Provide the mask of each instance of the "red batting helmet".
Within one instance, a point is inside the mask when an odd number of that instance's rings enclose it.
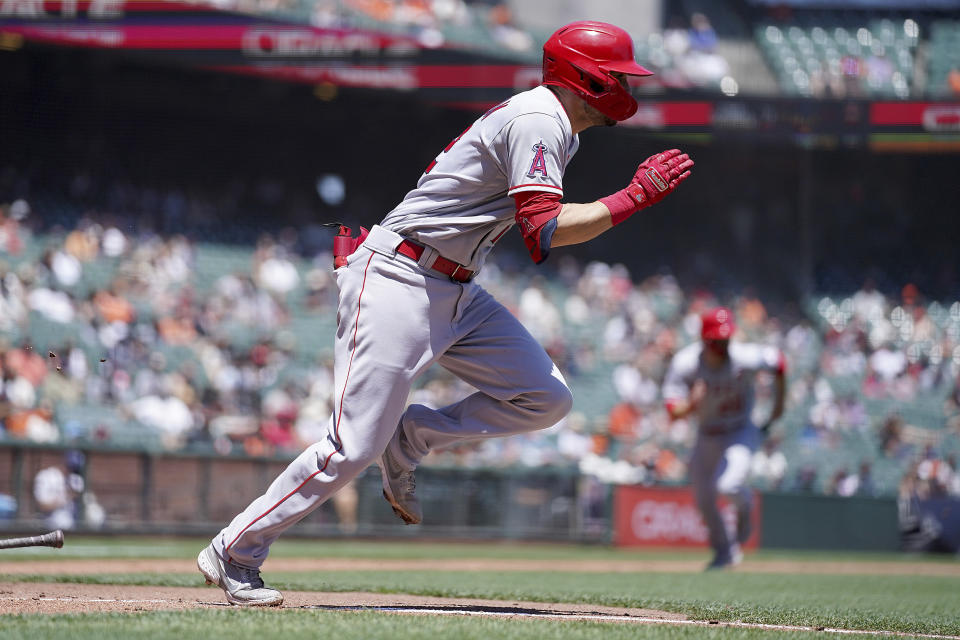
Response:
[[[710,310],[703,314],[701,318],[701,338],[704,340],[729,340],[735,332],[736,328],[731,310],[724,307],[720,307]]]
[[[637,100],[610,73],[617,72],[635,76],[648,76],[654,74],[635,62],[632,40],[626,31],[612,24],[592,21],[582,21],[569,24],[559,29],[544,43],[543,68],[543,84],[566,87],[603,114],[618,121],[626,120],[638,110]]]

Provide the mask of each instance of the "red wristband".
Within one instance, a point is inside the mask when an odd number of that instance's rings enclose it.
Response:
[[[635,183],[631,183],[628,187],[598,200],[610,209],[612,225],[615,226],[622,222],[636,212],[645,207],[648,203],[645,193],[641,187]]]

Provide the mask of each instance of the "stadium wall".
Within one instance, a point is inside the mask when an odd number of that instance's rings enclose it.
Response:
[[[418,492],[431,522],[417,527],[400,527],[382,497],[379,471],[371,466],[339,500],[326,503],[295,528],[291,535],[328,537],[345,535],[406,537],[415,535],[469,539],[551,540],[567,542],[614,543],[623,546],[706,546],[702,526],[684,487],[609,486],[566,469],[536,469],[517,471],[423,468],[418,471]],[[86,466],[76,471],[83,479],[84,490],[75,496],[77,530],[117,534],[143,533],[210,534],[238,512],[288,463],[285,459],[165,455],[131,451],[85,450]],[[773,493],[759,494],[752,547],[835,550],[892,551],[901,547],[897,502],[894,498],[851,498]],[[42,469],[64,465],[64,448],[0,446],[0,493],[14,497],[18,508],[0,519],[0,530],[49,529],[49,520],[34,496],[34,479]],[[687,536],[646,535],[626,531],[640,520],[628,516],[642,506],[652,504],[680,529],[683,520],[675,517],[682,511],[688,515]],[[107,517],[98,527],[86,521],[83,495],[92,495]],[[658,521],[647,517],[640,526]]]

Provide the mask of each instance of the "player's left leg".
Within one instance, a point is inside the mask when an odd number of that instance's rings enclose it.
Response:
[[[479,390],[461,401],[437,410],[420,405],[411,405],[403,415],[397,433],[388,446],[391,455],[412,469],[431,450],[469,439],[499,437],[541,429],[554,425],[567,415],[572,406],[572,395],[559,370],[542,347],[510,312],[478,286],[459,320],[462,335],[438,360],[441,365]]]
[[[723,461],[716,482],[717,491],[728,498],[735,506],[737,515],[736,540],[738,544],[743,544],[748,540],[752,531],[752,520],[753,493],[748,484],[753,454],[756,444],[756,429],[751,425],[733,435],[723,453]]]

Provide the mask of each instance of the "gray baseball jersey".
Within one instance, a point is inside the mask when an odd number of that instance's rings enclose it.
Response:
[[[774,346],[735,342],[729,344],[729,360],[724,366],[714,369],[705,364],[702,357],[703,343],[697,342],[689,345],[675,354],[664,380],[663,393],[665,400],[686,400],[690,389],[697,380],[703,380],[707,386],[707,393],[696,414],[701,432],[714,433],[725,433],[735,431],[749,423],[754,403],[754,377],[759,370],[774,371],[783,368],[782,352]]]
[[[496,241],[515,223],[516,205],[511,196],[526,191],[542,191],[563,196],[562,178],[568,163],[578,149],[579,141],[560,102],[549,88],[541,86],[515,96],[487,112],[462,134],[453,140],[427,168],[416,186],[381,222],[382,227],[432,247],[445,257],[475,271],[479,270]]]

